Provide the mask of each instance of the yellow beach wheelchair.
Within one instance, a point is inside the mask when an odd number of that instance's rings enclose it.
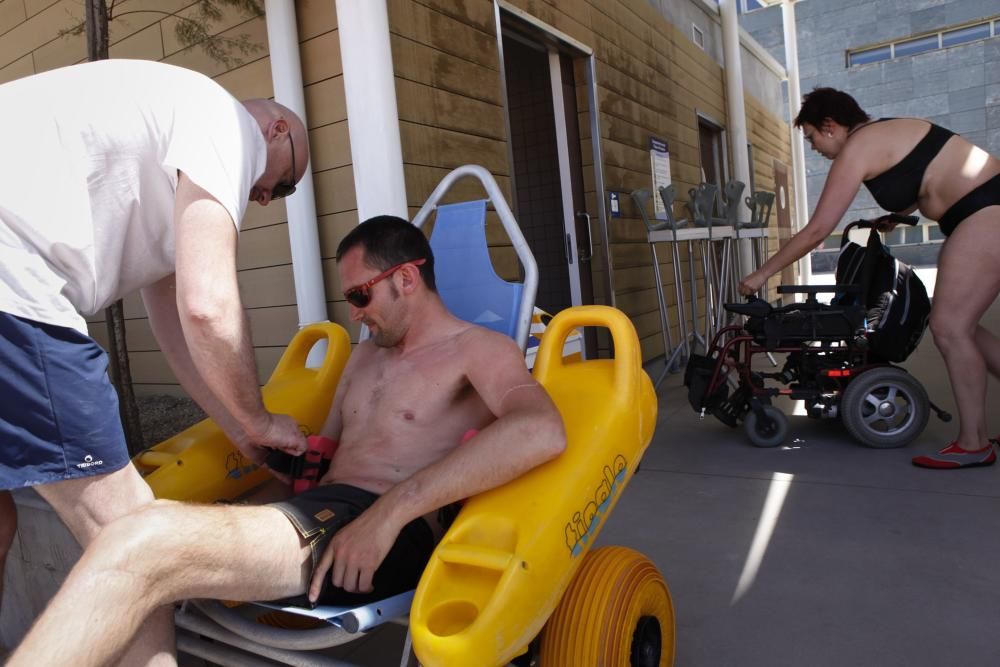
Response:
[[[614,308],[584,305],[560,312],[546,327],[534,360],[533,374],[551,395],[565,423],[568,445],[564,454],[503,486],[469,499],[433,554],[416,591],[358,608],[276,609],[268,605],[232,608],[215,600],[186,603],[177,613],[179,649],[222,664],[249,665],[261,657],[291,665],[345,665],[320,650],[346,642],[388,620],[408,621],[409,629],[400,664],[433,667],[485,667],[529,663],[552,667],[667,667],[674,659],[674,616],[667,585],[653,564],[639,553],[619,546],[590,550],[652,438],[658,405],[651,381],[642,369],[639,342],[629,318]],[[207,420],[135,458],[158,497],[206,501],[233,500],[267,477],[237,455],[216,426]],[[305,328],[295,337],[263,391],[268,409],[293,415],[307,432],[316,432],[324,420],[350,350],[348,335],[339,325],[326,323]],[[415,225],[438,213],[432,243],[436,257],[448,254],[433,243],[448,215],[473,228],[484,251],[486,202],[491,202],[512,239],[529,278],[534,264],[492,177],[480,167],[465,166],[448,175],[415,219]],[[615,358],[579,360],[579,353],[564,358],[565,343],[583,326],[606,327],[614,343]],[[504,329],[525,349],[536,287],[527,280],[502,313],[508,323]],[[443,211],[437,202],[457,179],[471,175],[479,178],[490,200]],[[329,346],[321,369],[304,366],[309,347],[322,339]],[[468,303],[470,321],[501,312],[500,305],[484,309]],[[437,281],[447,306],[458,311],[440,276]]]

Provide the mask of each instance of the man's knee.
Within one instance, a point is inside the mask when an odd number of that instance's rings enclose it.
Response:
[[[87,549],[86,556],[92,566],[104,569],[125,569],[156,581],[168,576],[172,568],[177,567],[183,555],[178,549],[164,548],[184,535],[183,527],[171,518],[176,502],[156,499],[133,513],[125,515],[105,526],[96,539]]]

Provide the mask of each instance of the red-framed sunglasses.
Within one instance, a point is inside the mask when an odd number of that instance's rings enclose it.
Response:
[[[426,258],[421,258],[400,263],[386,270],[364,283],[360,285],[352,287],[344,291],[344,297],[350,304],[358,308],[363,308],[368,306],[371,300],[370,292],[370,288],[382,280],[390,276],[408,263],[416,266],[420,266],[426,262]]]

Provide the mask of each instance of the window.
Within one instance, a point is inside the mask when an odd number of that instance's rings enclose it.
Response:
[[[853,52],[849,54],[849,65],[854,66],[874,62],[891,59],[891,46],[885,46],[863,51]]]
[[[703,50],[705,50],[704,32],[696,25],[692,23],[692,39],[696,46],[697,46]]]
[[[991,35],[989,22],[977,25],[958,29],[946,32],[942,34],[942,46],[945,47],[987,38]]]
[[[745,13],[759,9],[765,8],[765,5],[757,0],[740,0],[740,9],[741,13]]]
[[[995,36],[1000,36],[1000,17],[992,17],[973,24],[941,30],[932,34],[911,38],[900,39],[890,43],[876,46],[865,46],[847,51],[847,66],[852,67],[914,55],[943,48],[959,45]]]
[[[937,49],[939,41],[939,35],[935,34],[930,36],[894,43],[894,49],[895,57],[900,57],[924,52]]]

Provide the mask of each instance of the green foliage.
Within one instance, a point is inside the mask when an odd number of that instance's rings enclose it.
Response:
[[[175,35],[185,47],[198,46],[214,60],[230,68],[243,63],[243,57],[251,56],[261,52],[264,48],[261,44],[254,42],[248,34],[241,34],[235,37],[212,34],[212,25],[223,18],[225,7],[234,8],[248,18],[263,16],[264,10],[261,0],[200,0],[183,9],[194,11],[191,16],[182,16],[176,13],[153,10],[140,10],[121,12],[115,12],[116,1],[112,0],[107,5],[106,19],[109,25],[115,20],[133,14],[153,13],[176,19],[175,28]],[[82,34],[87,26],[84,21],[71,28],[59,31],[60,36]]]

